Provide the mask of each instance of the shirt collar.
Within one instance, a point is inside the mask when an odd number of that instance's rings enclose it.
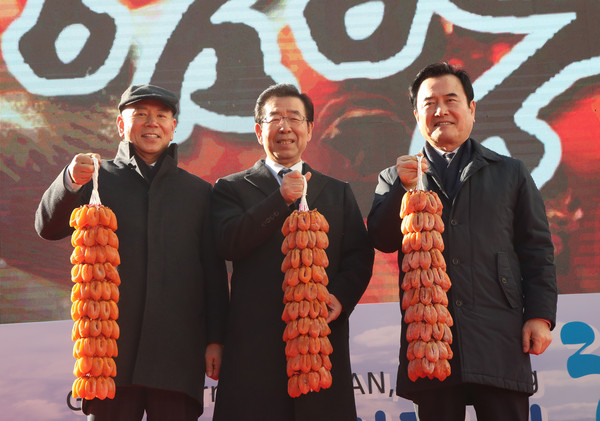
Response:
[[[267,157],[265,160],[265,164],[274,177],[279,181],[278,174],[280,170],[284,168],[288,168],[293,171],[298,171],[302,173],[303,164],[302,160],[290,167],[286,167],[278,163]]]
[[[440,156],[443,157],[445,153],[449,152],[448,151],[444,151],[434,147],[433,145],[429,144],[434,151]],[[463,142],[459,147],[452,151],[449,151],[457,154],[464,144]]]

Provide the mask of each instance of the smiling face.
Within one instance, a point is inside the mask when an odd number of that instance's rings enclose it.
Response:
[[[167,148],[173,137],[177,121],[174,117],[172,111],[168,106],[161,102],[156,100],[146,99],[133,103],[124,108],[121,113],[117,118],[117,124],[119,135],[127,141],[133,143],[136,153],[146,164],[151,164],[157,161],[160,156]]]
[[[446,151],[453,151],[468,139],[472,130],[475,119],[475,101],[468,102],[465,92],[460,81],[456,76],[448,74],[442,76],[425,79],[419,87],[414,114],[421,133],[430,144],[438,149]]]
[[[312,122],[303,121],[297,125],[291,125],[288,119],[282,119],[279,124],[257,123],[255,126],[255,131],[258,141],[263,147],[268,157],[279,164],[289,167],[299,162],[304,151],[308,143],[311,139],[313,126]],[[267,120],[276,117],[296,117],[302,119],[305,117],[306,110],[301,99],[294,97],[272,97],[265,103],[263,114]]]

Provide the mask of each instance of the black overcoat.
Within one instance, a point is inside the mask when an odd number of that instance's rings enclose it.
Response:
[[[533,318],[548,319],[554,327],[556,315],[557,291],[552,242],[542,197],[529,173],[521,161],[500,155],[472,141],[472,158],[460,176],[460,188],[453,201],[449,200],[431,163],[424,181],[425,189],[434,191],[441,197],[444,207],[442,218],[445,225],[443,236],[445,246],[444,255],[452,285],[448,294],[450,314],[454,317],[452,375],[444,381],[424,379],[413,382],[408,379],[405,334],[406,324],[402,321],[402,336],[396,394],[409,398],[413,392],[464,382],[488,385],[532,394],[533,390],[530,356],[522,352],[521,333],[524,321]],[[368,222],[369,235],[376,248],[384,252],[397,252],[400,267],[403,256],[401,249],[402,237],[399,211],[404,191],[394,166],[381,172]],[[404,275],[400,270],[400,284]]]
[[[221,256],[233,262],[230,310],[222,373],[218,388],[214,420],[267,420],[271,421],[348,420],[356,419],[356,413],[350,363],[348,318],[367,286],[372,273],[374,251],[368,240],[364,221],[349,185],[317,172],[304,163],[304,172],[311,172],[313,177],[308,181],[307,200],[310,209],[316,209],[325,216],[330,225],[329,238],[330,244],[326,251],[330,264],[327,270],[330,281],[328,288],[342,303],[343,311],[339,318],[330,324],[333,352],[331,356],[333,384],[331,388],[292,399],[288,396],[285,349],[282,335],[286,324],[280,319],[284,308],[282,285],[284,275],[281,266],[284,256],[280,250],[284,238],[280,229],[291,211],[280,193],[278,183],[265,165],[264,160],[260,160],[250,169],[218,180],[213,191],[213,215],[218,238],[217,245]]]
[[[118,323],[121,332],[118,343],[116,386],[133,384],[183,392],[203,404],[205,365],[204,353],[207,342],[223,342],[228,296],[225,262],[216,254],[210,220],[211,184],[177,167],[176,144],[170,146],[152,183],[143,177],[137,165],[130,142],[121,141],[115,160],[102,161],[99,171],[99,194],[102,204],[112,209],[117,216],[121,263],[118,268],[121,279]],[[74,230],[68,226],[72,209],[89,202],[92,188],[91,180],[76,193],[69,192],[64,185],[64,172],[61,172],[43,196],[36,213],[35,228],[44,239],[55,240],[71,235]]]

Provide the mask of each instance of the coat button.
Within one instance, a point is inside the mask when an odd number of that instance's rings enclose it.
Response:
[[[453,258],[452,259],[452,264],[457,265],[461,262],[460,261],[459,258],[455,257]]]
[[[463,304],[462,300],[458,299],[460,300],[456,300],[455,304],[457,307],[461,307]]]
[[[452,219],[450,222],[450,223],[452,226],[456,226],[458,225],[458,221],[456,219]]]
[[[500,279],[502,284],[507,284],[508,281],[507,278],[503,277],[500,277],[502,278]]]

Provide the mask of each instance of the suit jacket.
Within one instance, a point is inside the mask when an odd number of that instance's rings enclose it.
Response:
[[[557,291],[553,246],[541,195],[522,161],[499,155],[470,139],[472,151],[471,159],[460,174],[458,191],[452,201],[445,191],[442,181],[431,165],[424,179],[424,189],[435,191],[440,197],[444,206],[442,218],[445,225],[443,236],[445,247],[443,253],[452,285],[448,293],[449,303],[448,308],[454,319],[452,348],[455,356],[451,360],[452,374],[445,381],[422,379],[413,382],[407,377],[406,336],[402,335],[397,385],[397,394],[410,398],[414,392],[465,382],[488,385],[531,394],[533,390],[530,357],[522,352],[521,335],[524,320],[535,318],[548,319],[554,327],[556,317]],[[401,224],[399,212],[404,190],[393,166],[381,172],[372,208],[368,218],[369,234],[376,248],[384,252],[398,252],[399,266],[403,260]],[[402,326],[405,333],[406,325],[403,319]],[[404,274],[400,270],[400,284]]]
[[[115,160],[103,160],[99,172],[98,182],[101,202],[116,213],[118,224],[119,251],[122,263],[118,266],[121,279],[118,323],[120,327],[118,348],[116,385],[120,386],[133,384],[183,392],[197,400],[201,409],[204,392],[205,364],[204,353],[207,342],[223,342],[228,301],[227,278],[225,263],[215,252],[210,213],[211,184],[177,167],[176,144],[171,144],[151,184],[141,173],[129,142],[121,142]],[[71,235],[74,230],[68,226],[72,209],[89,202],[93,182],[87,183],[75,194],[64,187],[64,172],[62,172],[44,194],[36,214],[36,230],[44,239],[55,240]]]
[[[282,285],[284,275],[280,268],[284,257],[281,251],[283,236],[280,229],[291,211],[280,194],[278,183],[265,165],[264,160],[260,160],[250,169],[218,180],[213,191],[213,219],[216,232],[218,253],[233,264],[230,309],[223,363],[214,416],[214,420],[245,420],[294,421],[321,419],[345,421],[356,418],[348,342],[349,329],[348,318],[367,286],[372,273],[374,252],[369,242],[362,216],[349,185],[315,171],[304,163],[304,171],[312,173],[307,192],[307,201],[310,209],[316,209],[325,216],[330,225],[329,237],[330,245],[326,251],[330,262],[327,272],[330,280],[328,288],[342,303],[343,311],[339,318],[330,324],[333,352],[331,356],[333,384],[331,388],[292,399],[288,396],[285,349],[282,335],[286,324],[280,319],[284,308]]]

